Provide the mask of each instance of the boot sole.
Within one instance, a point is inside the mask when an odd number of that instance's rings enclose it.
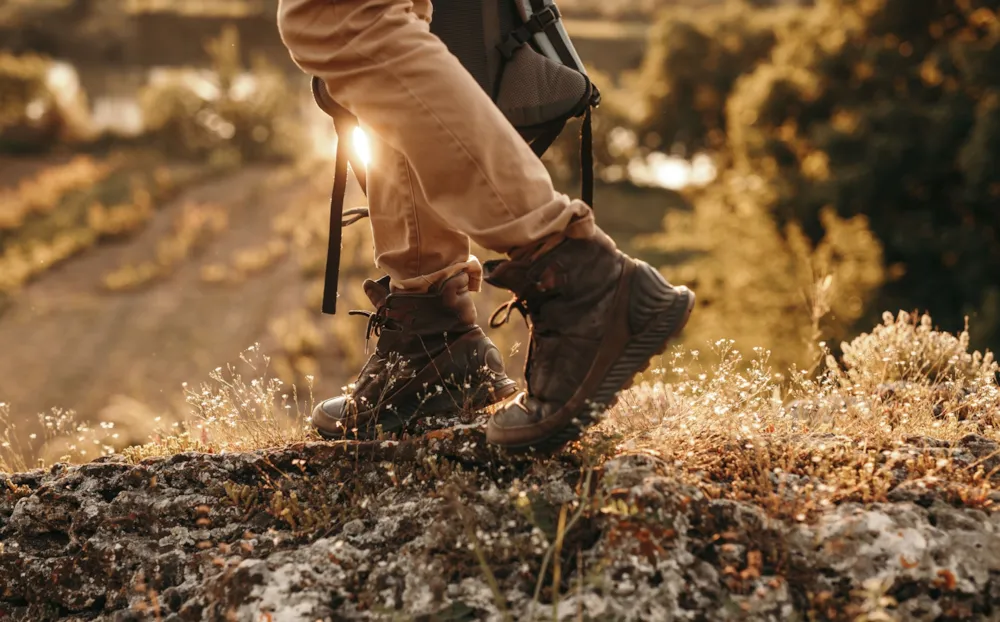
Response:
[[[636,375],[650,367],[652,358],[663,354],[671,343],[685,328],[694,309],[696,298],[694,292],[684,287],[677,287],[676,292],[686,294],[686,305],[679,300],[655,322],[640,333],[633,336],[617,360],[612,366],[590,400],[591,406],[577,415],[574,421],[544,438],[527,443],[510,445],[500,444],[504,449],[514,452],[530,451],[552,452],[578,440],[587,429],[596,424],[603,414],[618,403],[621,392],[628,390],[634,385]]]
[[[502,402],[517,393],[516,382],[505,377],[504,381],[487,386],[482,386],[471,397],[467,394],[457,395],[447,391],[430,397],[422,403],[408,405],[402,408],[397,414],[400,426],[382,430],[384,436],[401,435],[406,432],[408,427],[419,417],[427,417],[454,414],[463,410],[479,412]],[[316,431],[324,440],[337,441],[347,440],[352,441],[364,441],[379,440],[375,437],[359,436],[351,439],[346,430],[340,434],[333,434],[317,427]]]

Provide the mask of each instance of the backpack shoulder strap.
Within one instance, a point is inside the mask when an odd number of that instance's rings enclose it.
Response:
[[[594,207],[594,171],[592,113],[593,106],[588,106],[585,112],[581,132],[581,198],[586,204],[592,208]]]
[[[312,91],[317,105],[333,119],[337,138],[334,180],[330,204],[329,237],[325,272],[322,311],[327,314],[335,314],[338,295],[341,252],[343,227],[368,216],[368,208],[353,208],[345,212],[343,208],[345,201],[349,164],[363,190],[367,195],[367,188],[365,168],[352,160],[349,147],[352,131],[359,125],[357,118],[331,98],[322,81],[317,77],[312,78]]]

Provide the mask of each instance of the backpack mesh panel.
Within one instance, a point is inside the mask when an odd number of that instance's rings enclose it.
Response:
[[[496,103],[512,124],[520,129],[574,116],[582,112],[591,93],[588,79],[581,73],[549,58],[539,52],[533,42],[518,49],[505,64]],[[496,46],[502,36],[513,31],[522,24],[516,0],[434,0],[434,11],[430,31],[439,37],[488,94],[493,95],[496,76],[503,61]]]
[[[503,76],[497,104],[514,126],[530,126],[578,114],[590,93],[586,76],[555,62],[526,46],[519,49],[508,63]]]

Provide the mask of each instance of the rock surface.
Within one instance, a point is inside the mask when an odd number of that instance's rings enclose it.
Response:
[[[809,619],[1000,620],[1000,516],[989,511],[939,499],[932,487],[898,485],[882,504],[835,503],[814,516],[782,519],[761,505],[708,496],[661,459],[645,454],[622,455],[592,470],[575,454],[549,460],[503,457],[485,449],[480,429],[466,428],[396,443],[309,443],[281,449],[229,455],[183,454],[133,465],[111,460],[10,476],[0,474],[0,620],[314,621],[319,620],[805,620]],[[913,445],[971,463],[997,462],[997,444],[978,436],[956,444],[914,438]]]

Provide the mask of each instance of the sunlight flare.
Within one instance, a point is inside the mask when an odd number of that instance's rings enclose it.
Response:
[[[359,159],[366,169],[370,166],[372,158],[371,147],[369,139],[367,135],[362,128],[359,126],[354,128],[352,135],[352,145],[355,152]]]

